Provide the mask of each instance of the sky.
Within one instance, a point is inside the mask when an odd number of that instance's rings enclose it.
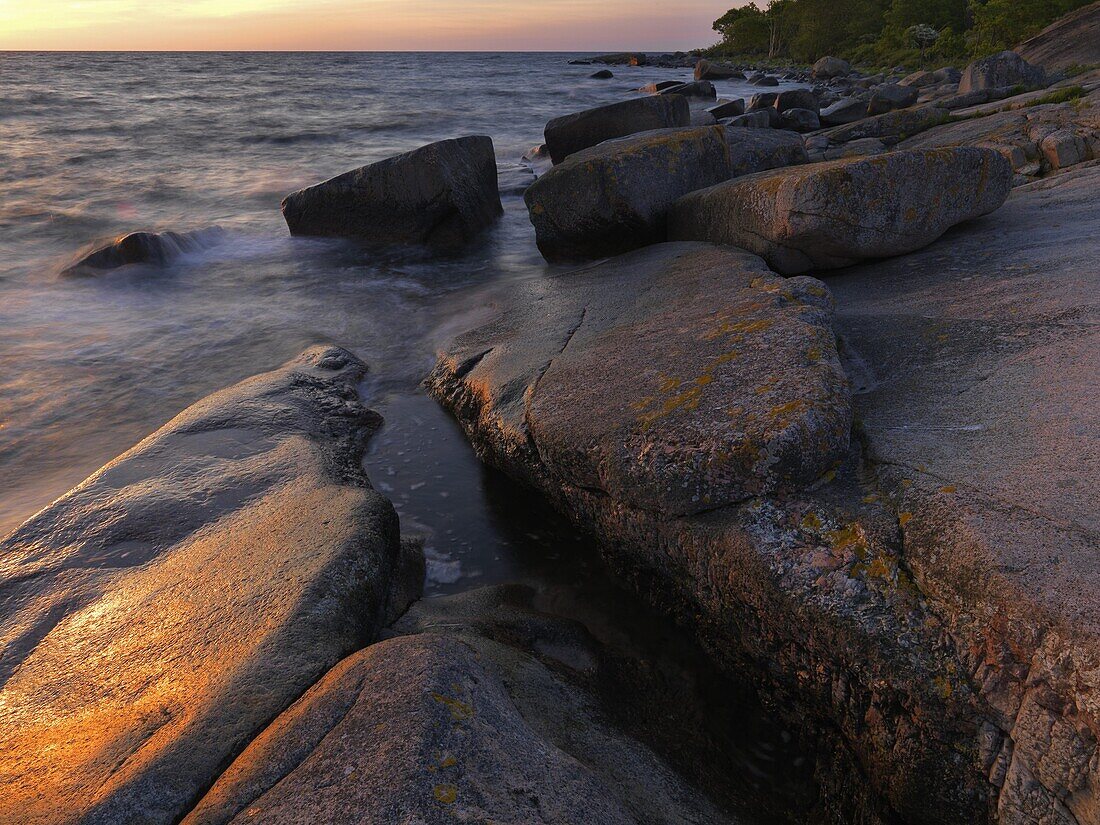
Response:
[[[705,47],[717,40],[710,24],[737,0],[401,0],[0,0],[0,49],[49,50],[432,50],[557,51],[671,50]]]

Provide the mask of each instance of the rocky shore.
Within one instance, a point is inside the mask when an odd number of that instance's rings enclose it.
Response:
[[[727,823],[772,821],[890,823],[1100,823],[1100,528],[1094,506],[1100,476],[1096,256],[1100,225],[1100,70],[1073,76],[1006,51],[966,67],[871,78],[830,56],[791,78],[806,84],[727,101],[713,84],[740,76],[762,90],[780,84],[775,75],[686,56],[605,55],[584,63],[695,70],[621,102],[548,122],[538,178],[523,195],[539,249],[553,267],[442,348],[424,387],[455,418],[482,461],[540,495],[590,537],[617,578],[698,642],[716,671],[745,681],[806,756],[810,799],[735,805],[760,793],[743,777],[716,775],[726,732],[665,699],[663,676],[625,664],[613,640],[553,611],[542,593],[514,584],[422,601],[423,551],[363,469],[364,449],[382,421],[359,396],[367,365],[339,347],[316,346],[283,366],[200,401],[0,541],[0,822],[27,823]],[[294,192],[282,204],[289,232],[449,254],[476,243],[502,212],[492,139],[478,135],[440,142]],[[156,265],[223,236],[134,234],[82,255],[65,274],[103,274],[117,266]]]

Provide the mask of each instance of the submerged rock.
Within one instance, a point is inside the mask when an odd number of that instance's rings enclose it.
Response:
[[[612,139],[658,129],[688,126],[690,122],[690,108],[684,96],[657,96],[638,98],[567,115],[553,119],[545,126],[545,144],[554,163],[559,164],[575,153]]]
[[[299,823],[304,810],[315,820],[338,824],[409,822],[613,823],[617,825],[679,821],[713,825],[731,823],[703,795],[689,786],[653,751],[617,730],[600,707],[600,696],[591,689],[605,672],[601,647],[580,625],[532,609],[533,590],[516,586],[499,586],[417,604],[398,624],[392,637],[344,659],[239,756],[186,820],[183,825],[219,825],[230,822]]]
[[[314,348],[280,368],[203,399],[23,525],[0,545],[0,821],[29,825],[86,822],[177,823],[235,754],[330,667],[371,638],[405,607],[423,575],[419,554],[401,543],[393,507],[370,487],[360,464],[366,440],[381,420],[361,405],[355,387],[366,368],[351,353],[335,348]]]
[[[661,130],[608,142],[575,154],[543,176],[524,193],[540,251],[550,261],[587,259],[617,253],[664,240],[666,212],[680,196],[739,175],[807,160],[801,138],[790,132],[764,132],[714,126],[689,129]]]
[[[93,275],[134,264],[166,265],[182,255],[203,250],[223,242],[227,234],[219,226],[186,233],[167,232],[161,233],[138,232],[127,234],[105,244],[97,244],[79,254],[74,261],[61,270],[61,276],[80,276]]]
[[[953,225],[994,211],[1005,201],[1012,187],[1012,167],[1003,157],[989,149],[963,148],[896,152],[871,158],[833,161],[752,175],[688,195],[676,203],[669,216],[669,238],[676,240],[699,240],[738,246],[763,256],[778,273],[793,274],[848,265],[863,259],[901,255],[932,243]]]
[[[497,166],[492,140],[484,136],[472,136],[438,142],[352,171],[286,196],[281,209],[292,235],[350,238],[373,244],[423,244],[450,249],[466,243],[497,219],[503,211],[498,190]]]
[[[1021,85],[1027,88],[1038,88],[1046,85],[1045,72],[1039,67],[1033,66],[1013,51],[1004,51],[998,54],[971,63],[964,71],[959,82],[958,94],[964,94],[977,90]]]
[[[613,79],[614,75],[612,71],[605,69],[604,70],[600,70],[590,75],[590,79]]]

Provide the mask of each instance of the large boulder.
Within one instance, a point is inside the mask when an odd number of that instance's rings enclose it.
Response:
[[[882,114],[897,109],[904,109],[916,103],[919,96],[919,90],[913,87],[890,83],[875,87],[872,91],[868,104],[868,113],[873,116]]]
[[[694,74],[695,80],[708,80],[745,79],[744,73],[734,68],[717,64],[705,59],[700,59],[695,67]]]
[[[723,124],[727,126],[749,128],[772,128],[772,122],[775,117],[773,108],[766,110],[758,110],[750,112],[737,116],[731,118],[723,119]]]
[[[964,71],[959,83],[958,93],[963,94],[977,90],[1004,87],[1022,86],[1026,88],[1038,88],[1047,84],[1045,73],[1041,67],[1033,66],[1013,51],[1004,51],[995,55],[971,63]]]
[[[749,78],[748,82],[752,85],[763,87],[776,87],[780,84],[776,77],[760,73],[759,73]]]
[[[807,484],[826,472],[847,453],[849,420],[847,386],[838,362],[826,309],[827,293],[816,280],[789,284],[769,271],[762,260],[739,249],[696,244],[664,244],[554,279],[540,298],[523,303],[494,322],[459,339],[441,359],[429,382],[430,390],[454,412],[492,463],[554,496],[600,496],[610,505],[671,517],[699,513],[792,485]]]
[[[908,75],[899,81],[899,85],[911,87],[920,89],[941,82],[936,72],[924,70],[919,70]]]
[[[462,245],[495,221],[503,211],[498,190],[497,166],[492,140],[484,136],[472,136],[438,142],[352,171],[286,196],[281,207],[292,235],[350,238],[373,244],[422,244],[444,248]]]
[[[801,133],[816,131],[822,126],[817,112],[811,109],[793,108],[783,112],[780,119],[781,128]]]
[[[605,649],[580,624],[533,610],[531,588],[504,585],[418,603],[398,624],[392,637],[343,660],[243,752],[184,821],[184,825],[261,822],[279,825],[301,822],[302,815],[334,825],[407,822],[590,823],[597,825],[636,825],[651,821],[733,825],[700,793],[691,788],[655,752],[616,729],[591,687],[618,681],[613,700],[621,707],[633,692],[612,672]],[[635,729],[644,730],[649,719],[639,719]]]
[[[841,77],[846,77],[852,73],[852,67],[848,62],[838,58],[827,56],[821,58],[815,62],[812,68],[812,73],[815,78],[820,79],[829,79]]]
[[[163,266],[183,255],[208,249],[225,241],[227,235],[219,226],[185,233],[168,232],[160,233],[136,232],[125,235],[106,243],[97,243],[79,253],[75,259],[61,270],[61,276],[84,276],[98,274],[133,264],[143,264]]]
[[[688,82],[658,91],[658,95],[681,95],[689,98],[716,99],[717,93],[712,82],[705,80],[696,80],[698,81]]]
[[[1038,34],[1016,47],[1015,51],[1022,59],[1035,66],[1039,66],[1048,71],[1063,70],[1078,66],[1100,66],[1100,0],[1098,0],[1059,19]]]
[[[663,130],[611,141],[576,154],[538,179],[524,194],[540,251],[550,261],[582,260],[618,253],[664,240],[666,212],[681,195],[741,175],[807,160],[801,139],[795,133],[737,129],[716,126],[691,129]]]
[[[688,126],[690,122],[690,108],[686,97],[678,95],[659,95],[629,100],[559,117],[552,120],[545,127],[545,142],[554,164],[559,164],[572,154],[615,138],[652,130]]]
[[[738,246],[761,255],[778,272],[789,274],[846,266],[863,259],[902,255],[932,243],[953,225],[999,209],[1012,188],[1012,166],[999,154],[989,149],[962,148],[897,152],[864,159],[842,160],[756,174],[687,195],[676,204],[669,216],[669,237],[676,240],[699,240]]]
[[[782,113],[792,109],[806,109],[817,113],[820,109],[819,99],[810,89],[796,89],[783,91],[776,94],[774,104],[777,111]]]
[[[713,116],[718,119],[737,117],[745,113],[745,99],[737,99],[730,101],[726,101],[708,109]]]
[[[200,401],[20,527],[0,545],[0,821],[25,825],[100,822],[178,823],[232,757],[330,667],[360,646],[403,610],[422,575],[414,553],[400,542],[397,517],[390,503],[372,489],[360,466],[366,441],[381,419],[363,407],[355,389],[366,368],[351,353],[335,348],[315,348],[280,368]]]
[[[844,98],[822,110],[819,116],[822,126],[834,126],[845,125],[866,118],[868,114],[868,102],[855,98]]]

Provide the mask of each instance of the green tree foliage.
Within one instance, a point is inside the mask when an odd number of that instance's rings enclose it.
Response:
[[[714,23],[714,29],[722,35],[722,41],[716,48],[717,53],[792,59],[801,62],[811,62],[824,55],[834,55],[859,62],[884,66],[903,65],[917,66],[932,61],[948,62],[981,56],[1014,46],[1063,15],[1093,0],[772,0],[765,9],[754,3],[731,10]]]

